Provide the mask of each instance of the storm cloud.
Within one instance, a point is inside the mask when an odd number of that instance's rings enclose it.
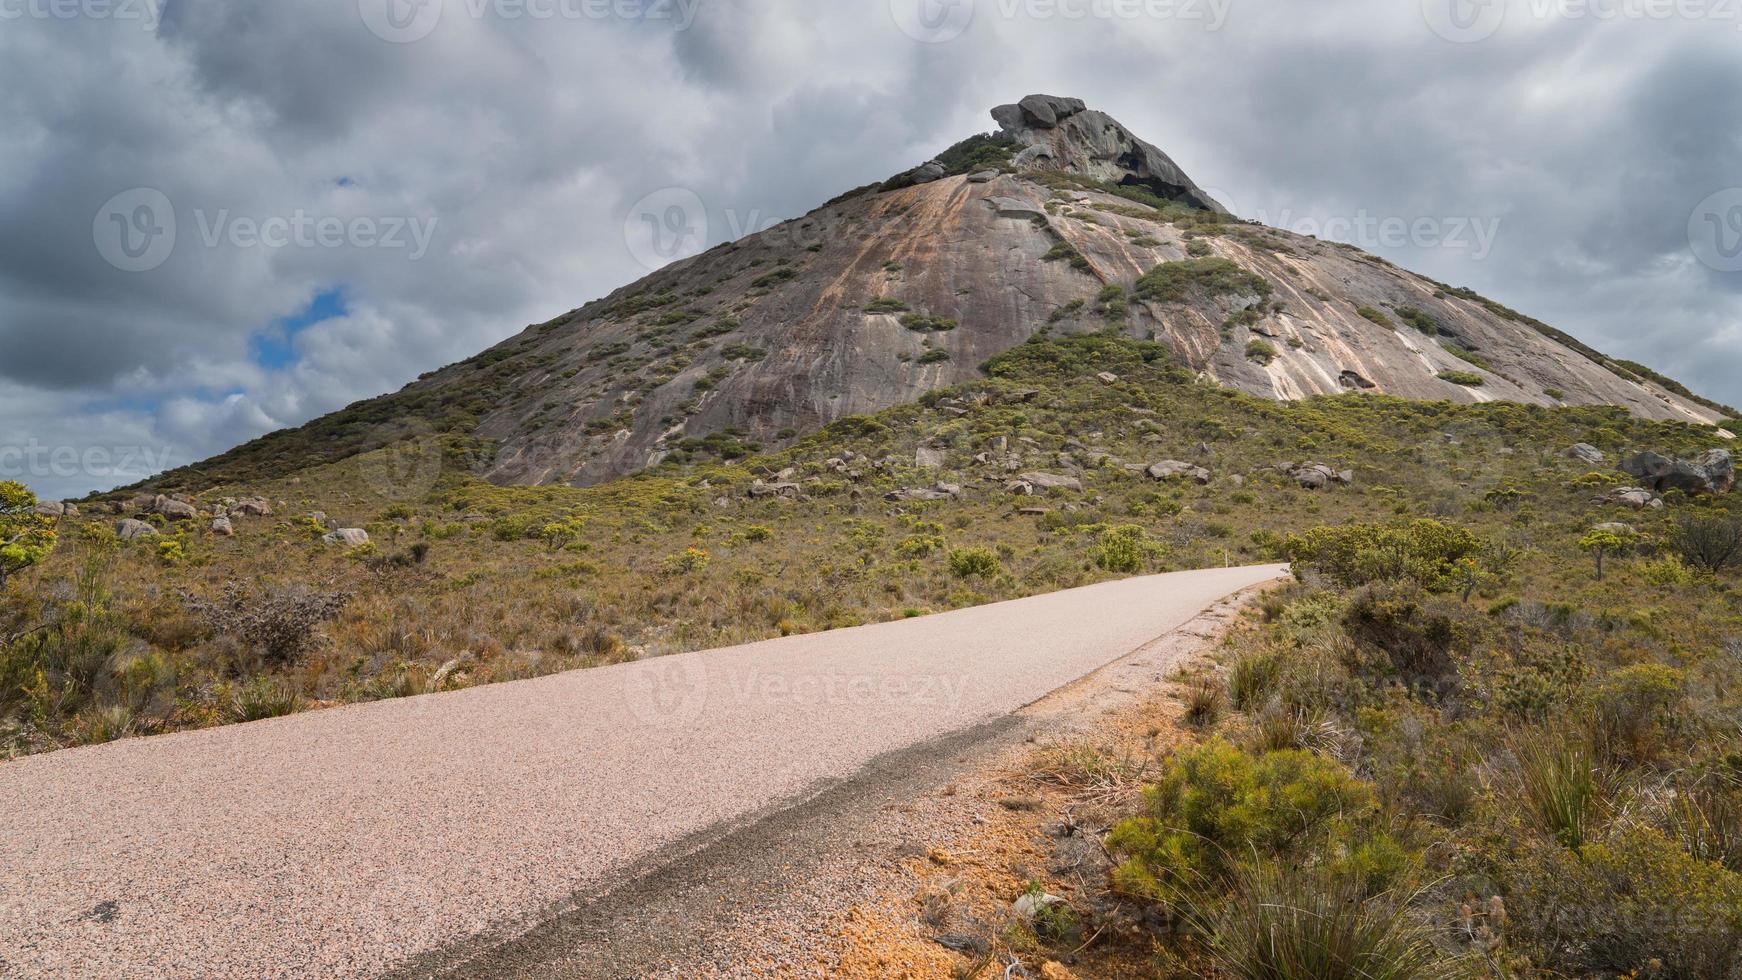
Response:
[[[706,222],[676,229],[686,252],[758,229],[921,161],[959,138],[992,128],[987,109],[1035,91],[1078,96],[1157,144],[1240,215],[1365,246],[1408,268],[1488,294],[1617,356],[1644,362],[1723,402],[1742,403],[1742,58],[1742,4],[1694,0],[1330,0],[1312,5],[1247,0],[655,0],[0,0],[0,474],[60,497],[129,482],[388,390],[637,278],[666,256],[637,246],[637,214],[677,193],[702,203]]]

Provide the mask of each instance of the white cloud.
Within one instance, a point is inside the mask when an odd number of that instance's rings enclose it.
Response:
[[[1321,222],[1357,215],[1500,221],[1492,254],[1407,246],[1386,252],[1399,263],[1488,293],[1618,355],[1645,361],[1724,401],[1742,401],[1741,278],[1694,262],[1686,236],[1690,208],[1732,183],[1742,117],[1732,40],[1705,21],[1530,21],[1515,3],[1503,28],[1482,43],[1452,44],[1429,31],[1418,4],[1376,0],[1261,8],[1233,2],[1219,31],[1189,17],[1046,18],[1046,5],[980,0],[960,38],[928,45],[901,33],[887,3],[702,0],[686,32],[668,22],[470,15],[466,0],[446,0],[435,30],[417,43],[389,44],[368,30],[356,4],[245,4],[184,0],[168,4],[157,32],[123,21],[14,19],[0,25],[0,447],[168,447],[176,465],[388,389],[601,294],[643,273],[620,233],[631,202],[662,186],[692,187],[711,208],[711,235],[802,212],[843,190],[893,173],[967,134],[992,128],[986,109],[1037,90],[1082,97],[1164,148],[1202,184],[1225,192],[1242,211]],[[435,220],[427,256],[367,247],[207,247],[199,230],[220,214],[258,222],[296,214]],[[173,201],[178,236],[167,262],[147,273],[108,266],[92,242],[98,207],[130,187],[155,187]],[[330,289],[342,289],[349,313],[298,333],[293,365],[275,370],[254,362],[250,338]],[[30,480],[57,497],[127,481],[78,471]]]

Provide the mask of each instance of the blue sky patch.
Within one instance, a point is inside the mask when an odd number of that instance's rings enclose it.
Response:
[[[298,359],[295,349],[295,340],[298,334],[315,324],[347,315],[348,309],[341,289],[334,288],[318,292],[303,311],[281,319],[271,326],[252,337],[250,343],[252,358],[257,365],[268,370],[279,370],[292,366]]]

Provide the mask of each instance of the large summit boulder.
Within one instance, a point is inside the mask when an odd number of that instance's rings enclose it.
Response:
[[[1040,94],[1025,97],[1015,104],[996,107],[991,113],[1004,135],[1023,147],[1012,161],[1017,168],[1075,172],[1091,179],[1142,188],[1162,198],[1227,215],[1227,209],[1202,190],[1161,150],[1142,140],[1105,113],[1087,109],[1081,100]]]

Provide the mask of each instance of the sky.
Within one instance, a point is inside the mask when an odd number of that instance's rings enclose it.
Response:
[[[1733,0],[558,0],[0,0],[0,480],[19,479],[51,499],[122,485],[386,391],[632,281],[667,260],[804,213],[838,193],[911,167],[965,136],[994,129],[987,110],[1034,92],[1079,97],[1157,145],[1241,217],[1354,243],[1442,281],[1469,286],[1617,356],[1643,362],[1724,403],[1742,402],[1742,4]]]

